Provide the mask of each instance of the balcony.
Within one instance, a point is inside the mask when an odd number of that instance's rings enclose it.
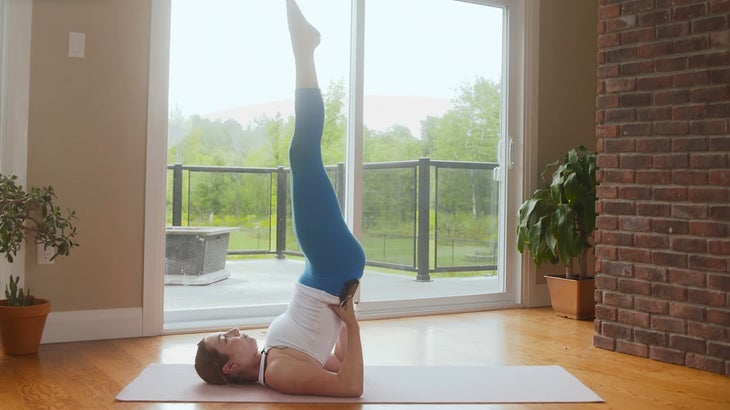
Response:
[[[421,160],[363,164],[363,211],[361,240],[367,259],[361,300],[368,301],[457,296],[499,292],[501,287],[497,275],[499,214],[498,209],[500,184],[492,178],[497,163]],[[292,285],[302,270],[302,257],[292,231],[287,167],[260,168],[176,165],[168,165],[168,225],[173,227],[186,226],[213,226],[235,228],[230,234],[226,267],[229,278],[204,286],[165,286],[165,310],[170,312],[213,307],[287,303],[291,295]],[[344,164],[326,167],[342,204],[344,189]]]

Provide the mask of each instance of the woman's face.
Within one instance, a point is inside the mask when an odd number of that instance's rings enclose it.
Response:
[[[237,328],[233,328],[226,332],[219,332],[211,334],[205,337],[204,341],[208,346],[229,357],[229,361],[236,362],[242,364],[247,363],[258,354],[258,347],[256,339],[250,337],[243,333]]]

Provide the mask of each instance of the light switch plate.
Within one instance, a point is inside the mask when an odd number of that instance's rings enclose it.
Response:
[[[85,40],[86,36],[85,33],[73,32],[69,32],[68,56],[72,58],[85,58]]]

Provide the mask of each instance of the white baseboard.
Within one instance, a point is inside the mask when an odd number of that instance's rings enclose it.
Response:
[[[53,343],[79,341],[136,337],[142,336],[142,308],[123,308],[121,309],[109,309],[61,312],[51,312],[47,319],[41,343]]]

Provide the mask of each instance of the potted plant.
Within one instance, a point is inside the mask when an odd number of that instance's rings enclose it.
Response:
[[[522,254],[526,248],[538,268],[544,261],[554,264],[561,263],[565,268],[565,275],[546,275],[553,309],[559,315],[577,319],[589,319],[594,317],[595,307],[593,292],[595,288],[594,280],[587,270],[588,251],[592,246],[590,242],[595,226],[596,218],[595,203],[597,199],[596,194],[596,155],[582,145],[569,150],[563,161],[557,161],[547,164],[541,175],[543,187],[536,190],[518,209],[517,247]],[[548,183],[545,178],[546,173],[553,168],[552,180]]]
[[[74,239],[77,231],[72,222],[76,217],[73,210],[63,214],[55,203],[56,196],[52,187],[35,188],[25,191],[17,182],[17,175],[0,175],[0,251],[11,264],[26,239],[32,239],[35,244],[42,245],[44,249],[50,249],[54,252],[50,260],[59,255],[68,255],[73,247],[78,246]],[[49,300],[36,298],[29,291],[18,286],[19,278],[11,275],[9,283],[5,288],[5,299],[0,300],[0,333],[3,350],[7,355],[19,355],[36,353],[50,308]]]

